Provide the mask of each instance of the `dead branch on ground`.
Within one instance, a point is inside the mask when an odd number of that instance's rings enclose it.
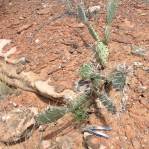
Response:
[[[67,101],[66,102],[75,98],[76,97],[76,93],[75,93],[71,90],[64,90],[63,92],[59,93],[56,92],[54,86],[53,86],[49,84],[49,80],[42,80],[39,76],[32,72],[25,72],[23,71],[19,73],[17,73],[17,67],[13,65],[7,64],[3,62],[0,61],[0,80],[4,82],[10,86],[12,86],[16,88],[19,88],[23,90],[33,92],[47,98],[59,101],[61,102],[63,99]]]

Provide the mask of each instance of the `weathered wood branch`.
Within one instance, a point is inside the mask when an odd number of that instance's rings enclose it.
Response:
[[[4,82],[10,86],[12,86],[16,88],[19,88],[23,90],[33,92],[40,95],[50,99],[62,101],[64,99],[67,103],[67,100],[72,100],[78,95],[71,90],[64,90],[63,92],[59,93],[56,92],[54,86],[50,85],[49,82],[50,81],[44,81],[36,74],[32,72],[26,72],[22,71],[21,73],[17,73],[17,67],[13,65],[7,64],[3,62],[0,61],[0,80]]]

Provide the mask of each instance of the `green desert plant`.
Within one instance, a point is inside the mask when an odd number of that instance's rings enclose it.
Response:
[[[74,111],[76,110],[74,109],[79,109],[77,108],[84,106],[84,104],[87,105],[88,103],[88,95],[84,94],[80,95],[75,99],[77,100],[73,101],[68,105],[69,111],[73,112]]]
[[[84,108],[80,107],[78,107],[78,108],[74,110],[73,115],[74,113],[74,117],[77,122],[81,122],[87,119],[88,117],[88,115],[87,108],[82,107]]]
[[[75,120],[79,122],[84,121],[86,118],[87,120],[88,114],[88,112],[87,111],[91,103],[90,99],[89,101],[89,96],[85,94],[81,94],[83,95],[79,95],[76,100],[69,104],[71,105],[67,106],[69,107],[69,111],[73,113],[74,115]]]
[[[97,42],[95,49],[96,53],[96,58],[97,62],[101,64],[102,67],[106,67],[104,66],[106,65],[109,54],[109,51],[106,45],[102,42]]]
[[[80,19],[84,24],[88,23],[88,19],[86,15],[85,8],[80,4],[78,4],[77,7],[78,15]]]
[[[66,114],[66,113],[71,112],[74,114],[74,119],[75,117],[76,121],[80,121],[78,122],[85,120],[87,118],[88,114],[87,115],[87,110],[90,104],[89,99],[88,101],[88,96],[84,94],[85,95],[79,95],[76,99],[71,102],[66,106],[56,107],[58,106],[51,106],[39,114],[37,115],[36,119],[37,125],[40,125],[49,123],[57,121],[57,120]]]
[[[82,5],[78,3],[77,8],[78,12],[78,16],[80,19],[86,26],[87,27],[90,34],[95,41],[94,46],[95,44],[94,52],[95,50],[96,61],[98,64],[99,62],[103,69],[106,65],[108,59],[109,53],[108,47],[107,46],[110,36],[111,25],[114,17],[115,17],[118,0],[109,0],[107,5],[107,9],[106,24],[104,38],[102,41],[99,36],[99,35],[94,28],[90,23],[87,17],[85,9]],[[92,64],[85,64],[81,67],[80,71],[80,75],[82,79],[90,80],[91,82],[91,98],[96,98],[100,100],[103,105],[107,108],[107,110],[113,113],[117,112],[116,111],[116,108],[112,102],[112,101],[108,96],[109,91],[108,91],[110,87],[107,86],[107,82],[111,82],[109,80],[104,77],[101,77],[100,74],[95,71]],[[111,83],[113,83],[114,84],[113,80]]]
[[[83,5],[78,4],[77,9],[78,7],[78,15],[80,19],[86,26],[87,27],[90,34],[95,41],[95,50],[94,48],[96,55],[96,57],[99,63],[100,63],[104,68],[107,62],[108,56],[109,54],[107,46],[102,42],[101,42],[98,34],[95,30],[93,26],[89,23],[85,10],[82,6]]]
[[[107,110],[114,114],[116,112],[116,108],[113,103],[109,96],[108,97],[108,93],[106,93],[105,87],[106,83],[105,85],[106,81],[106,78],[100,76],[100,74],[97,74],[92,78],[91,79],[92,84],[91,91],[92,92],[94,96],[92,97],[96,97],[99,101],[100,100],[101,103],[105,106]]]
[[[47,123],[54,122],[60,118],[65,114],[68,112],[72,112],[74,115],[75,120],[80,122],[85,120],[88,116],[88,109],[95,99],[96,100],[100,100],[100,102],[104,105],[107,110],[113,114],[117,113],[116,112],[116,108],[108,94],[107,88],[109,88],[109,86],[107,86],[107,82],[111,82],[113,87],[120,91],[122,91],[125,85],[126,80],[126,76],[125,72],[118,70],[113,71],[109,76],[108,78],[105,77],[100,75],[100,73],[97,73],[97,72],[94,67],[91,63],[87,64],[84,64],[80,69],[80,74],[81,78],[85,80],[89,80],[91,84],[90,87],[90,94],[85,94],[80,95],[74,100],[70,102],[67,106],[68,107],[61,106],[63,107],[51,106],[46,110],[45,111],[40,113],[36,118],[36,121],[38,125],[46,124]]]
[[[99,42],[100,41],[98,33],[97,33],[92,25],[88,23],[86,23],[86,25],[90,34],[95,41]]]
[[[76,4],[78,16],[79,18],[86,26],[87,27],[90,34],[95,41],[95,48],[96,58],[101,65],[103,69],[106,65],[108,59],[109,53],[109,51],[106,45],[107,45],[109,40],[110,36],[111,25],[114,17],[115,17],[117,5],[118,5],[118,0],[108,0],[107,9],[106,24],[104,34],[104,39],[101,41],[99,37],[99,35],[95,29],[94,29],[93,25],[89,22],[86,12],[87,12],[84,5],[84,2],[79,0],[74,0],[75,5]],[[67,0],[67,4],[72,5],[72,1],[71,0]]]
[[[40,125],[48,123],[54,122],[63,116],[68,110],[66,107],[60,107],[52,106],[54,107],[50,106],[49,108],[42,112],[36,117],[36,121],[38,125]]]
[[[111,79],[112,85],[116,90],[122,91],[125,85],[126,79],[126,73],[122,71],[118,70],[115,70],[110,74],[109,79],[110,81]]]
[[[116,14],[116,10],[118,5],[118,0],[108,0],[107,9],[106,23],[107,25],[111,25],[114,18]]]
[[[70,14],[74,11],[73,10],[72,0],[66,0],[66,5],[68,13]]]
[[[107,93],[101,93],[103,94],[98,94],[98,98],[101,102],[107,109],[108,111],[114,114],[116,113],[116,108],[109,96],[108,97]]]
[[[85,65],[83,65],[80,69],[81,74],[81,78],[84,79],[90,80],[91,83],[90,88],[91,91],[90,98],[91,99],[93,100],[96,99],[100,100],[103,105],[107,108],[107,110],[113,113],[117,112],[116,111],[116,108],[113,103],[111,99],[110,98],[109,96],[108,98],[108,93],[106,93],[105,87],[107,87],[106,84],[107,79],[99,74],[100,73],[95,73],[97,72],[92,70],[95,69],[90,67],[93,65],[87,64]],[[90,70],[89,68],[90,71],[86,71],[86,69],[84,69],[84,66],[89,66]]]
[[[111,27],[114,17],[115,17],[118,4],[118,0],[108,0],[107,7],[106,23],[106,24],[104,32],[104,37],[103,42],[107,45],[109,41],[110,35]]]
[[[74,113],[75,118],[77,121],[81,121],[87,118],[88,117],[87,110],[91,103],[92,103],[91,99],[95,98],[100,100],[102,104],[106,107],[109,112],[115,113],[116,109],[110,98],[109,98],[107,92],[106,94],[105,86],[107,79],[99,74],[97,72],[94,67],[90,62],[89,64],[85,64],[81,67],[80,71],[80,75],[83,80],[89,80],[91,83],[91,87],[90,89],[91,91],[89,95],[85,94],[78,96],[76,100],[72,102],[66,107],[51,107],[38,115],[36,119],[36,120],[39,125],[44,124],[49,122],[53,122],[57,120],[62,117],[65,113],[70,112]],[[115,1],[116,0],[112,0],[108,3],[107,10],[106,28],[105,31],[105,38],[104,42],[101,41],[98,34],[95,30],[93,26],[89,23],[84,6],[83,7],[82,3],[77,4],[77,7],[78,15],[80,19],[86,26],[87,27],[90,34],[95,41],[95,46],[94,50],[96,55],[96,59],[103,67],[106,65],[109,53],[108,49],[106,45],[110,35],[110,26],[114,17],[116,8]],[[71,0],[67,0],[68,7],[71,11],[72,9],[72,2]],[[115,83],[113,80],[113,84]]]
[[[109,41],[110,37],[111,26],[107,25],[106,24],[104,32],[104,36],[103,43],[105,43],[107,45]]]
[[[83,64],[80,70],[80,75],[82,79],[87,80],[85,79],[90,79],[91,75],[95,72],[94,71],[93,67],[91,63],[87,63],[89,64]]]

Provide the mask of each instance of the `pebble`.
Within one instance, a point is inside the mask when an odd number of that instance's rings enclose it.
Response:
[[[39,39],[37,39],[36,38],[35,43],[39,43]]]
[[[91,16],[95,14],[99,13],[99,12],[101,9],[100,5],[96,5],[98,6],[93,6],[88,8],[88,11]]]
[[[144,65],[140,62],[136,62],[138,61],[134,62],[133,61],[133,65],[139,68],[143,66]]]
[[[42,144],[42,148],[45,149],[49,149],[51,145],[50,141],[48,140],[43,140],[41,144]]]

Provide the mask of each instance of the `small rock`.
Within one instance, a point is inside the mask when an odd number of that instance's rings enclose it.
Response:
[[[46,8],[48,5],[44,3],[42,3],[43,8]]]
[[[90,91],[90,81],[86,80],[87,81],[81,80],[77,81],[75,83],[75,90],[81,92],[82,93],[86,93],[84,92],[89,93]]]
[[[73,28],[84,28],[86,26],[82,23],[77,23],[79,24],[74,24],[70,26]]]
[[[24,20],[24,17],[22,16],[19,17],[20,20]]]
[[[138,90],[139,93],[143,93],[147,91],[148,88],[145,86],[140,85],[137,90]]]
[[[50,9],[49,8],[45,8],[40,10],[36,13],[40,15],[45,15],[49,13],[50,11]]]
[[[84,142],[87,147],[87,148],[92,149],[106,149],[106,145],[105,147],[100,141],[99,138],[96,137],[92,135],[87,134],[89,133],[84,133]]]
[[[65,101],[67,101],[65,102],[71,101],[69,102],[74,101],[75,98],[76,100],[77,94],[71,90],[67,89],[66,90],[65,89],[63,93],[62,93]]]
[[[11,43],[11,40],[7,39],[0,39],[0,54],[2,54],[3,50],[3,48],[7,45]]]
[[[19,64],[26,65],[24,64],[28,63],[30,62],[25,58],[27,57],[23,57],[19,58],[17,61],[16,59],[16,64],[21,63]]]
[[[98,149],[107,149],[105,148],[107,147],[102,144],[100,144],[100,148]]]
[[[28,29],[34,24],[26,24],[22,26],[18,29],[17,33],[19,34],[23,31]]]
[[[43,140],[41,144],[42,144],[42,148],[45,149],[50,149],[51,145],[50,141],[48,140]]]
[[[12,103],[14,107],[17,107],[17,104],[13,102],[14,103]]]
[[[37,39],[36,38],[35,43],[39,43],[39,39]]]
[[[62,149],[72,149],[73,147],[73,138],[71,138],[67,136],[61,136],[63,137],[58,137],[57,136],[56,141],[59,145],[58,146]]]
[[[9,6],[13,5],[12,4],[12,2],[9,2]]]
[[[147,50],[143,48],[135,46],[132,46],[132,50],[131,53],[137,56],[143,56],[141,57],[145,56],[145,53]]]
[[[40,132],[44,132],[48,126],[49,125],[41,125],[40,127],[39,125],[39,130]]]
[[[38,109],[34,107],[31,107],[29,108],[31,111],[35,116],[39,114],[39,113]]]
[[[141,148],[141,146],[139,142],[135,137],[133,140],[132,138],[132,143],[134,148],[137,149]]]
[[[92,16],[98,14],[101,8],[100,5],[96,5],[98,6],[93,6],[88,8],[88,12],[90,16]]]
[[[71,48],[69,49],[69,53],[73,54],[75,51],[75,49]]]
[[[87,132],[84,132],[84,138],[88,138],[86,137],[91,136],[91,134]]]
[[[30,110],[23,107],[19,108],[14,108],[13,110],[9,111],[4,111],[0,112],[0,142],[7,143],[15,143],[19,141],[23,138],[26,138],[30,136],[31,135],[31,131],[28,130],[34,127],[32,126],[35,126],[35,122],[36,124],[34,117],[34,113]]]
[[[149,72],[149,67],[143,67],[143,69],[144,71]]]
[[[133,62],[133,65],[138,68],[143,67],[143,64],[140,62]]]

